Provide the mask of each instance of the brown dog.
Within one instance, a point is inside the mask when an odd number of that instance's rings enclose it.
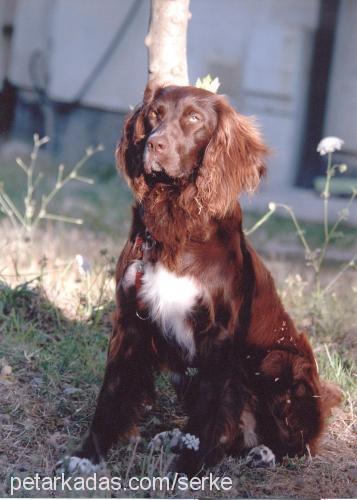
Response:
[[[123,136],[117,151],[118,164],[128,181],[136,198],[131,233],[117,264],[117,305],[105,376],[90,433],[75,457],[86,458],[96,465],[118,438],[132,433],[140,416],[143,404],[154,397],[154,370],[165,369],[172,372],[175,385],[184,402],[189,417],[185,431],[199,438],[195,447],[181,447],[176,469],[193,475],[203,466],[212,466],[227,453],[248,454],[248,461],[254,465],[270,464],[287,454],[291,456],[304,454],[308,446],[313,453],[331,407],[340,401],[339,390],[320,382],[312,350],[306,336],[298,332],[279,299],[272,277],[244,235],[242,228],[242,213],[236,198],[242,191],[254,191],[265,171],[264,161],[268,151],[251,120],[236,113],[223,97],[192,87],[170,87],[146,90],[143,103],[126,120]],[[195,376],[187,376],[187,368],[194,368]]]

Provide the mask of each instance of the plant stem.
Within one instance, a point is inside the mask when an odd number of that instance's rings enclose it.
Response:
[[[280,207],[285,209],[289,214],[294,224],[297,231],[297,233],[301,241],[306,252],[307,257],[312,260],[313,265],[315,268],[314,264],[314,260],[312,257],[312,252],[310,247],[304,235],[304,232],[301,227],[294,213],[293,209],[289,206],[285,204],[276,204],[276,207]]]
[[[10,197],[5,191],[3,188],[0,188],[0,200],[2,201],[2,205],[7,212],[10,218],[14,215],[20,223],[21,225],[25,227],[26,223],[24,219],[18,210],[16,206]]]
[[[74,179],[84,182],[90,183],[93,181],[87,178],[83,178],[77,175],[77,173],[90,157],[94,155],[96,152],[101,150],[100,145],[97,148],[88,150],[85,154],[75,165],[69,174],[63,178],[63,172],[64,168],[62,164],[58,167],[57,181],[55,185],[48,195],[42,197],[40,209],[37,216],[33,222],[33,227],[37,226],[41,218],[42,219],[53,219],[80,224],[83,222],[79,219],[74,219],[69,217],[59,216],[51,214],[47,214],[46,210],[49,204],[59,191],[70,181]]]
[[[354,266],[355,262],[355,260],[357,257],[357,253],[355,253],[352,258],[348,261],[336,275],[328,284],[325,288],[324,287],[323,293],[325,293],[333,287],[338,280],[344,273],[348,268]]]
[[[268,220],[275,211],[275,205],[274,208],[271,209],[262,216],[250,229],[245,229],[244,232],[246,236],[247,236],[253,233],[254,232]]]
[[[37,218],[40,219],[56,220],[58,221],[67,222],[80,225],[83,224],[83,220],[78,218],[78,219],[66,216],[59,215],[55,214],[51,214],[46,212]]]
[[[25,199],[25,226],[28,232],[31,230],[31,223],[33,215],[33,195],[34,191],[33,180],[33,175],[36,162],[40,145],[39,144],[39,139],[36,133],[34,136],[34,144],[33,149],[30,156],[31,160],[27,172],[27,193]]]
[[[328,239],[328,203],[330,195],[330,182],[332,177],[334,173],[334,169],[332,166],[332,153],[328,153],[328,163],[326,173],[326,180],[324,189],[322,194],[323,198],[324,206],[324,228],[325,240]]]
[[[341,222],[346,218],[345,214],[354,200],[357,194],[354,190],[349,201],[344,210],[340,214],[334,225],[332,227],[330,231],[328,228],[328,202],[330,195],[330,182],[333,175],[338,165],[331,165],[332,161],[332,155],[333,154],[329,153],[328,164],[326,175],[326,180],[325,187],[323,192],[324,204],[324,241],[319,257],[317,261],[319,271],[324,260],[328,246],[332,238]]]

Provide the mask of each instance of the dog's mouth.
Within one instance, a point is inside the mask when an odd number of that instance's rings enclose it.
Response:
[[[165,168],[162,165],[156,158],[151,159],[147,158],[144,164],[144,173],[145,179],[148,185],[151,186],[159,183],[164,184],[170,185],[174,184],[176,179],[172,176],[166,172]]]
[[[162,172],[164,170],[161,164],[158,160],[154,159],[153,159],[149,161],[149,164],[148,169],[149,173],[153,173],[154,174]]]
[[[191,180],[196,175],[196,171],[187,172],[179,170],[181,169],[177,166],[172,168],[175,174],[170,173],[169,174],[167,170],[159,160],[155,158],[150,158],[146,157],[144,161],[144,177],[146,182],[149,187],[152,187],[158,184],[161,184],[169,186],[181,186]]]
[[[147,186],[155,186],[153,185],[158,184],[173,185],[178,180],[172,177],[163,170],[159,170],[157,171],[153,170],[148,173],[149,172],[145,172],[144,176],[147,184],[149,185]]]

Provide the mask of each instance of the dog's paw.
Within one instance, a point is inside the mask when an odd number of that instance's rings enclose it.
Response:
[[[275,467],[276,463],[275,456],[271,449],[264,445],[260,445],[251,449],[246,458],[246,464],[250,467]]]
[[[155,435],[153,439],[149,442],[149,447],[156,451],[163,447],[169,449],[170,451],[177,452],[182,448],[182,441],[183,433],[178,429],[176,428],[170,431],[164,431]]]
[[[56,463],[54,470],[55,474],[58,475],[64,474],[66,476],[82,475],[87,476],[99,471],[101,467],[100,464],[96,464],[92,463],[89,459],[85,458],[81,458],[76,456],[66,456],[61,460]]]

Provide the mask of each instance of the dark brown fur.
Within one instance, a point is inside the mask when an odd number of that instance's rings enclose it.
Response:
[[[143,404],[154,397],[153,371],[164,368],[179,374],[177,389],[185,404],[189,418],[185,431],[200,437],[200,451],[182,450],[176,468],[193,474],[203,465],[213,465],[227,453],[244,454],[249,446],[244,442],[244,421],[255,427],[257,442],[268,445],[278,457],[305,453],[308,444],[313,454],[329,411],[341,399],[338,390],[320,381],[311,347],[305,335],[298,332],[279,299],[272,277],[244,235],[242,228],[242,213],[236,197],[240,192],[255,189],[265,171],[264,160],[268,151],[251,120],[236,113],[224,98],[193,87],[167,87],[146,91],[143,104],[128,117],[117,153],[119,167],[127,179],[136,198],[131,233],[119,259],[116,272],[117,305],[105,376],[90,433],[78,455],[97,461],[119,437],[134,432]],[[156,243],[146,258],[151,262],[159,262],[179,276],[192,276],[208,293],[198,301],[186,320],[194,335],[196,355],[189,363],[184,352],[174,341],[168,341],[153,321],[139,319],[136,313],[138,306],[137,289],[123,290],[122,279],[130,263],[138,257],[137,236],[145,237],[148,231]],[[185,373],[188,366],[197,368],[197,375],[189,379]]]

